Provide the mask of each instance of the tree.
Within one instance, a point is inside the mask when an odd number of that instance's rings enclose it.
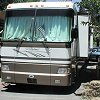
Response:
[[[6,7],[8,3],[12,3],[12,0],[0,0],[0,11],[4,10]]]
[[[98,38],[100,42],[100,0],[82,0],[82,2],[76,2],[76,3],[81,9],[81,11],[89,12],[88,13],[90,17],[90,18],[89,22],[84,22],[85,24],[89,23],[91,29],[93,29],[92,33],[93,33],[95,37],[94,37],[96,41],[97,39],[95,38]]]

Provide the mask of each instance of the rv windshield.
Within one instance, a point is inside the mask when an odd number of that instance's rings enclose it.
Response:
[[[54,16],[50,16],[46,15],[47,16],[40,15],[42,16],[35,15],[37,16],[30,16],[32,15],[28,16],[22,16],[18,15],[20,16],[9,16],[6,18],[5,25],[5,29],[4,33],[3,40],[8,40],[12,41],[10,40],[20,39],[26,41],[44,41],[44,40],[48,42],[69,42],[71,40],[70,36],[72,25],[72,17],[68,16],[62,16],[58,15]]]

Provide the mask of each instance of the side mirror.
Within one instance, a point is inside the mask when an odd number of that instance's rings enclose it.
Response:
[[[73,28],[71,32],[71,37],[72,41],[73,39],[77,39],[78,37],[78,28]]]

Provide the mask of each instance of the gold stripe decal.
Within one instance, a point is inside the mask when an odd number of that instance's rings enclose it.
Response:
[[[58,77],[62,76],[60,77],[68,76],[68,74],[55,74],[43,73],[34,73],[26,72],[22,72],[10,71],[2,71],[3,73],[12,74],[16,74],[27,75],[31,75],[44,76],[60,76]]]

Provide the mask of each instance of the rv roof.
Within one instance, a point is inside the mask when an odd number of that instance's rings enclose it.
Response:
[[[31,8],[72,8],[73,10],[74,6],[73,8],[73,3],[70,1],[66,1],[68,2],[33,2],[21,3],[17,3],[9,4],[7,7],[7,9],[18,9]]]

